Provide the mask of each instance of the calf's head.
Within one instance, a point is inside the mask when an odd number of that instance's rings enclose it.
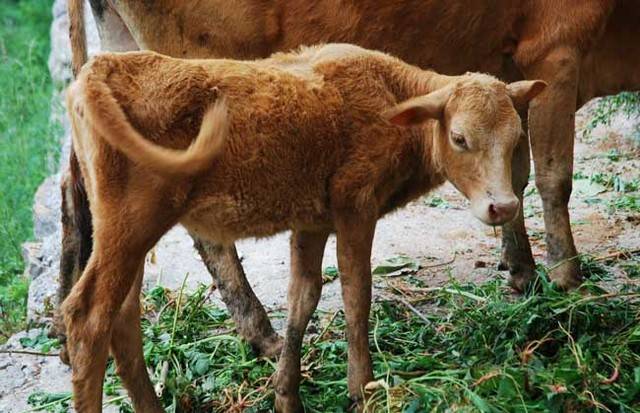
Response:
[[[429,94],[408,100],[383,113],[384,117],[394,124],[404,126],[423,125],[426,147],[437,170],[470,200],[472,213],[487,225],[501,225],[514,219],[519,209],[519,201],[512,189],[511,166],[513,153],[522,133],[520,119],[517,111],[526,109],[528,102],[545,89],[546,83],[542,81],[522,81],[506,84],[490,76],[481,74],[469,74],[457,78],[449,84]]]

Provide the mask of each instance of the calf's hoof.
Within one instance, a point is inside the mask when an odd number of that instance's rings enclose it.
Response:
[[[551,266],[549,273],[549,276],[552,282],[559,288],[566,291],[576,289],[582,284],[583,280],[580,270],[579,260],[575,259],[570,259]]]
[[[386,410],[386,406],[384,406],[381,402],[377,401],[373,401],[368,398],[361,398],[357,400],[351,399],[351,404],[348,411],[354,413],[362,413],[381,412]]]
[[[279,356],[282,350],[284,344],[284,340],[281,336],[274,332],[272,335],[256,340],[252,341],[251,343],[255,350],[261,355],[268,358],[274,358]]]
[[[304,413],[304,408],[302,402],[298,394],[288,394],[282,391],[276,390],[275,409],[276,413]]]

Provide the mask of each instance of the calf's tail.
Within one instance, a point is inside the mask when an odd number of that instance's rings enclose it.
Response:
[[[161,176],[170,177],[191,176],[206,170],[211,164],[213,160],[220,152],[226,138],[228,129],[228,111],[224,98],[217,98],[214,104],[205,111],[198,136],[186,150],[167,148],[156,144],[145,138],[132,126],[108,85],[99,77],[89,73],[83,85],[83,92],[85,96],[85,109],[91,124],[109,144],[133,161],[150,169]]]

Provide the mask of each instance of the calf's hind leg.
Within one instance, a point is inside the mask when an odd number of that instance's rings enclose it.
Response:
[[[140,293],[143,279],[144,263],[141,263],[136,279],[115,320],[111,337],[111,352],[115,359],[118,373],[133,403],[134,411],[139,412],[149,412],[160,413],[164,411],[156,395],[146,369],[142,348],[142,338],[140,320]]]
[[[122,305],[132,288],[148,250],[170,226],[159,228],[153,221],[170,222],[165,213],[146,209],[145,213],[127,213],[122,211],[141,211],[142,209],[124,202],[114,202],[112,206],[103,205],[100,216],[95,217],[94,222],[106,223],[96,227],[94,232],[95,246],[87,267],[82,276],[62,305],[62,311],[67,331],[67,347],[73,372],[72,377],[75,409],[79,412],[100,412],[102,405],[102,388],[108,352],[114,326],[120,313]],[[139,346],[136,342],[127,344]]]
[[[285,341],[275,380],[276,398],[275,405],[277,411],[282,413],[297,412],[303,412],[303,407],[299,395],[299,384],[301,379],[300,368],[300,352],[305,330],[320,298],[322,286],[321,269],[323,254],[328,235],[327,233],[315,233],[298,231],[291,234],[291,277],[289,285],[288,300],[289,311]]]
[[[273,357],[279,355],[282,348],[282,339],[274,330],[262,305],[256,296],[247,280],[236,250],[235,245],[225,246],[204,240],[191,233],[195,246],[202,258],[216,285],[220,292],[223,301],[227,307],[235,323],[239,334],[264,356]]]

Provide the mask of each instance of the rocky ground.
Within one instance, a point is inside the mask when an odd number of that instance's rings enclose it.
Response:
[[[374,266],[402,254],[422,266],[418,274],[426,283],[436,286],[451,279],[480,281],[492,277],[506,277],[505,273],[496,270],[499,254],[499,234],[475,220],[466,209],[466,202],[450,185],[383,219],[378,226],[373,251]],[[614,191],[627,183],[640,184],[640,152],[637,141],[629,138],[635,131],[639,120],[629,120],[623,115],[616,117],[610,126],[596,128],[587,139],[581,132],[593,107],[592,103],[581,110],[577,117],[576,177],[571,205],[571,212],[576,242],[582,252],[600,256],[624,249],[640,249],[640,205],[627,204],[624,194]],[[60,238],[59,215],[59,173],[45,181],[38,191],[34,207],[36,241],[25,244],[26,270],[31,279],[28,316],[35,324],[48,321],[57,282]],[[26,400],[35,391],[60,392],[70,390],[70,370],[55,357],[2,353],[0,357],[0,412],[17,412],[30,410]],[[238,246],[248,278],[257,295],[268,308],[277,309],[285,306],[288,271],[288,235],[282,234],[268,239],[242,241]],[[163,238],[156,248],[154,260],[148,260],[145,279],[147,286],[158,284],[177,289],[187,276],[186,287],[191,290],[200,283],[208,284],[211,280],[183,228],[175,228]],[[70,79],[70,54],[67,36],[66,0],[56,0],[53,10],[52,52],[49,64],[53,79],[62,84]],[[525,213],[536,259],[542,261],[544,248],[541,202],[532,184],[527,193]],[[339,283],[335,281],[325,285],[320,306],[327,309],[340,306]],[[4,346],[4,350],[22,349],[27,337],[36,340],[42,336],[42,330],[36,328],[16,335]],[[324,266],[335,265],[335,239],[331,238],[326,251]],[[98,43],[95,28],[89,23],[90,50],[96,51]],[[68,154],[68,132],[63,139],[62,170]],[[56,116],[66,124],[61,110]]]

